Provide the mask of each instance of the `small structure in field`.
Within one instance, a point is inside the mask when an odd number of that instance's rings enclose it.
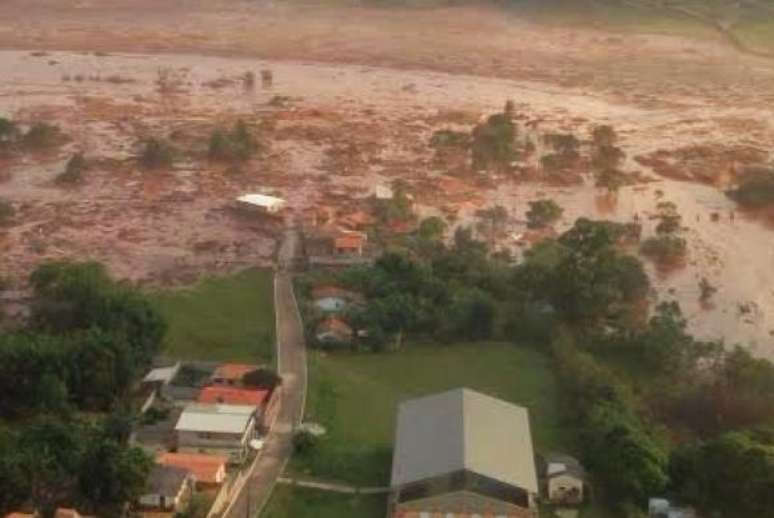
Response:
[[[316,330],[316,338],[319,343],[327,345],[345,345],[351,343],[354,334],[352,328],[345,322],[340,319],[333,317],[329,317],[322,321],[318,326]]]
[[[584,489],[587,477],[584,469],[578,460],[571,456],[559,453],[547,453],[540,456],[539,469],[547,500],[553,504],[578,505],[584,501]]]
[[[281,213],[287,206],[286,200],[277,197],[261,194],[246,194],[236,199],[240,207],[252,210],[256,210],[262,213],[274,215]]]

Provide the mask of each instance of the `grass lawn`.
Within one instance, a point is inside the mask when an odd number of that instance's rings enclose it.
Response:
[[[309,355],[310,387],[306,412],[306,420],[320,422],[328,429],[328,434],[313,455],[293,458],[290,469],[295,473],[365,485],[387,485],[389,479],[395,418],[398,402],[409,398],[463,386],[530,407],[533,439],[537,450],[558,449],[572,452],[572,437],[568,429],[561,425],[557,400],[558,394],[548,358],[535,349],[506,344],[479,343],[444,346],[411,344],[399,352],[378,354],[364,353],[323,353],[315,351]]]
[[[207,279],[190,288],[156,292],[151,295],[152,299],[167,320],[169,327],[165,340],[164,356],[186,360],[239,361],[251,362],[272,360],[275,320],[273,302],[273,272],[258,270],[248,270],[231,276]]]
[[[277,485],[267,506],[261,514],[261,518],[383,518],[386,511],[386,495],[349,495],[333,493],[310,489]]]

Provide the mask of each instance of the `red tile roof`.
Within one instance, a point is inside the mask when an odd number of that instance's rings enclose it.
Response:
[[[364,243],[365,239],[362,234],[356,234],[344,234],[339,236],[335,238],[334,246],[338,249],[350,249],[357,250],[361,249]]]
[[[252,406],[262,406],[267,400],[270,391],[265,389],[247,389],[217,386],[208,386],[201,390],[197,402],[214,404],[219,403],[226,404]]]
[[[219,473],[224,469],[228,459],[222,456],[190,453],[174,453],[168,452],[161,454],[157,459],[157,463],[165,465],[188,469],[195,475],[197,481],[210,484],[215,484],[223,482],[219,479]]]

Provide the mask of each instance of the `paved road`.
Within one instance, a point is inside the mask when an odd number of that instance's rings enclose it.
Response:
[[[290,270],[295,257],[298,243],[298,235],[296,230],[289,228],[286,232],[278,256],[278,270],[275,277],[275,303],[278,343],[278,370],[283,379],[281,407],[271,432],[266,439],[264,449],[251,469],[242,489],[223,514],[223,518],[254,518],[257,513],[266,503],[291,454],[293,429],[302,420],[306,394],[306,356],[303,329],[292,287],[292,278]]]

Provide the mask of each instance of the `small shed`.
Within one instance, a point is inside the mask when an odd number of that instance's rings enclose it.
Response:
[[[146,488],[139,501],[142,507],[177,513],[185,511],[190,501],[193,491],[193,487],[195,480],[193,474],[188,469],[172,466],[156,464],[151,470],[146,482]]]
[[[287,206],[287,202],[284,199],[272,196],[260,194],[247,194],[237,198],[237,202],[242,206],[255,209],[268,214],[278,214]]]
[[[575,505],[581,504],[584,500],[584,490],[587,477],[584,469],[578,460],[571,456],[560,453],[551,452],[542,455],[539,464],[540,472],[544,487],[545,495],[549,502],[556,504]]]
[[[318,326],[316,332],[316,337],[319,342],[323,344],[348,344],[352,341],[353,335],[353,330],[346,322],[334,317],[329,317],[322,321]]]

